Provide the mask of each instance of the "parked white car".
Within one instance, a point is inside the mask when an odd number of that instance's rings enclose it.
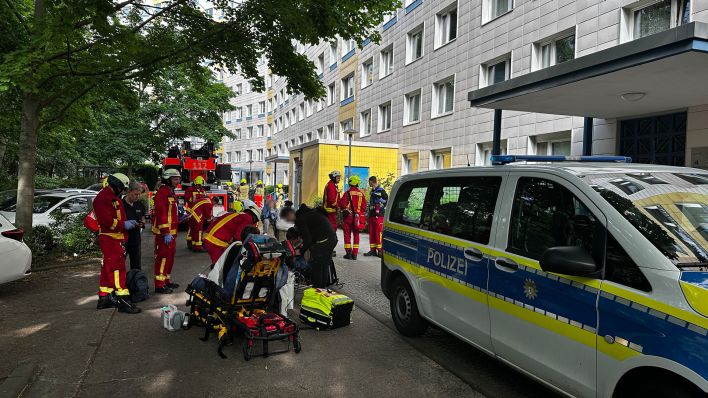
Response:
[[[33,221],[34,226],[41,225],[48,226],[53,220],[52,215],[57,214],[77,214],[89,210],[97,193],[84,193],[62,192],[57,192],[38,196],[34,198]],[[0,213],[11,222],[15,221],[16,206],[12,206],[1,212]]]
[[[32,258],[30,249],[22,240],[22,231],[15,228],[13,224],[4,217],[0,215],[0,284],[20,279],[30,274],[31,262]]]

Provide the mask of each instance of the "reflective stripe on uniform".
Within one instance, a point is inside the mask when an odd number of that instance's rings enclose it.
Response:
[[[232,213],[222,219],[209,231],[207,233],[203,240],[209,241],[209,242],[221,247],[226,247],[230,244],[221,240],[213,235],[227,223],[237,216],[244,213]]]

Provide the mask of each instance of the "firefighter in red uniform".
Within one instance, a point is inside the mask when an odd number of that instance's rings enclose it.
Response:
[[[155,236],[155,262],[154,266],[155,282],[155,293],[168,294],[172,293],[174,289],[179,287],[179,285],[171,282],[170,275],[173,266],[176,246],[176,240],[178,224],[178,216],[177,201],[173,190],[180,184],[180,173],[174,169],[168,169],[163,171],[162,179],[164,183],[159,189],[155,195],[155,207],[152,231]]]
[[[378,183],[376,175],[369,178],[369,185],[370,193],[368,221],[369,227],[370,251],[364,254],[364,256],[382,256],[382,242],[383,222],[385,207],[388,200],[388,196],[386,192]]]
[[[331,225],[336,234],[337,228],[337,211],[341,197],[341,193],[338,186],[341,179],[341,173],[336,170],[330,173],[329,176],[330,181],[326,184],[323,196],[323,206]],[[337,253],[333,251],[333,257]]]
[[[203,238],[204,245],[208,253],[213,265],[217,261],[231,243],[240,239],[241,233],[246,226],[256,225],[260,219],[260,212],[254,203],[250,203],[244,212],[227,212],[212,220]]]
[[[100,271],[98,300],[97,309],[116,308],[121,312],[132,314],[142,311],[129,302],[129,292],[125,284],[126,275],[124,242],[128,239],[126,231],[139,226],[136,220],[128,220],[119,195],[124,192],[129,182],[129,178],[120,172],[107,177],[107,183],[97,195],[93,202],[93,208],[99,228],[98,242],[103,256],[103,263]]]
[[[203,252],[203,240],[202,240],[204,225],[206,221],[211,220],[213,213],[213,204],[211,199],[206,196],[199,198],[190,208],[186,209],[191,215],[188,221],[189,225],[189,232],[191,239],[191,250],[197,252]]]
[[[200,242],[197,251],[201,251],[201,239],[194,240],[196,236],[198,239],[200,230],[197,230],[197,223],[194,219],[194,215],[192,211],[197,201],[207,196],[206,191],[203,187],[204,180],[202,176],[197,176],[194,180],[192,185],[186,188],[184,195],[185,205],[185,210],[193,216],[188,219],[188,227],[189,227],[186,239],[188,249],[193,249],[193,242]]]
[[[363,192],[359,190],[360,176],[354,175],[348,179],[349,188],[342,196],[338,205],[344,213],[343,222],[342,222],[344,234],[345,248],[346,253],[344,257],[346,259],[356,260],[358,252],[360,239],[360,229],[359,224],[363,224],[366,214],[367,204],[365,196]],[[353,245],[352,242],[352,234],[353,236]]]

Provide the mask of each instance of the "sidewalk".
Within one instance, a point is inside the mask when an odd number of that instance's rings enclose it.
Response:
[[[303,349],[300,354],[290,353],[244,362],[238,341],[224,352],[230,357],[224,361],[216,355],[217,341],[202,342],[198,339],[204,331],[199,328],[177,332],[166,332],[159,323],[159,307],[170,302],[184,308],[185,295],[181,287],[178,293],[167,296],[154,296],[140,305],[144,313],[137,315],[125,315],[112,310],[95,311],[98,267],[88,265],[75,268],[58,269],[34,274],[25,280],[0,286],[0,331],[3,359],[0,363],[0,384],[16,369],[37,369],[28,379],[29,386],[23,397],[126,396],[176,397],[211,396],[231,397],[252,393],[265,393],[272,397],[314,393],[325,396],[415,396],[430,395],[475,397],[479,395],[459,379],[414,349],[397,334],[361,310],[353,311],[353,325],[332,331],[303,330],[301,334]],[[188,252],[181,235],[172,279],[184,286],[209,264],[207,255]],[[151,235],[144,234],[143,269],[151,276]]]

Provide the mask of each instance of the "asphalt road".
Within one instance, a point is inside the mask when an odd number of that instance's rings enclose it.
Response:
[[[551,398],[561,396],[541,384],[442,330],[432,327],[420,338],[402,338],[414,348],[446,369],[483,394],[488,397],[511,398],[521,397],[532,398]],[[387,327],[395,330],[390,314],[389,302],[380,289],[380,259],[359,254],[357,261],[346,260],[340,257],[344,253],[342,231],[339,230],[340,244],[335,262],[339,279],[344,282],[343,292],[353,298],[359,307]],[[362,253],[368,251],[368,236],[362,233],[360,246]]]

